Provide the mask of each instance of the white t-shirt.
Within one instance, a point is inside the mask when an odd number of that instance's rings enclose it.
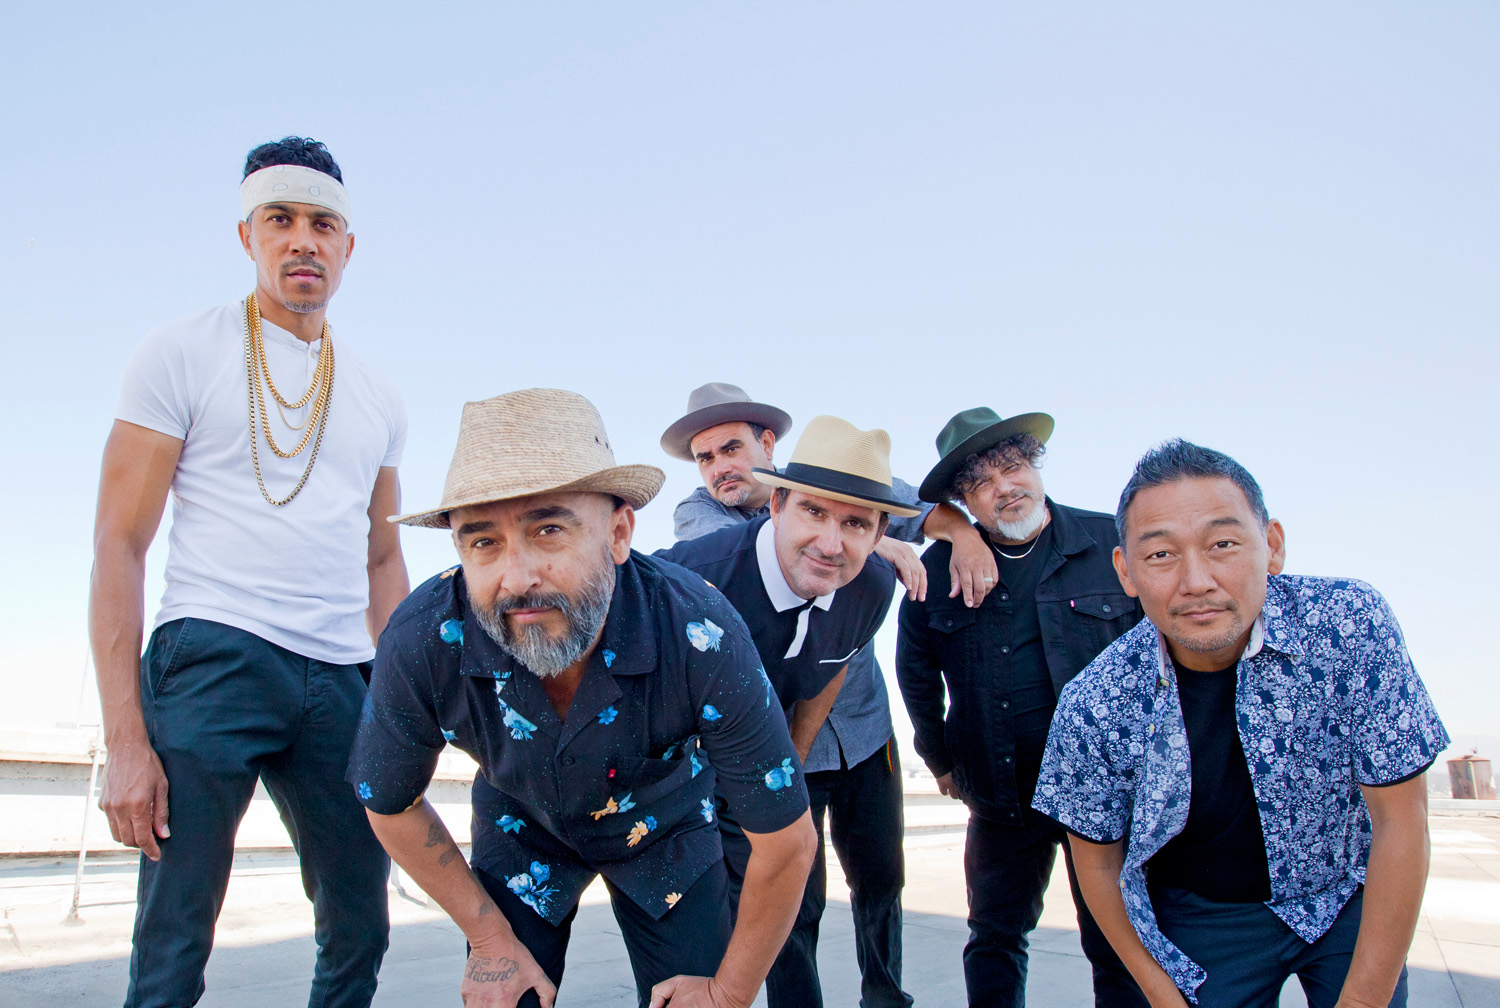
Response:
[[[374,652],[363,621],[368,602],[368,507],[379,468],[398,465],[406,437],[405,411],[395,387],[356,357],[336,332],[334,388],[322,444],[312,472],[298,497],[280,508],[265,501],[257,485],[250,452],[249,398],[244,345],[244,306],[236,301],[155,328],[148,333],[126,366],[116,418],[184,440],[171,488],[172,517],[165,590],[155,626],[187,616],[233,625],[306,657],[342,665],[371,659]],[[285,399],[299,399],[311,382],[322,340],[308,344],[262,319],[263,342],[272,378]],[[279,458],[266,444],[256,416],[256,434],[261,469],[269,493],[279,500],[291,492],[306,466],[312,443],[293,459]],[[272,434],[284,451],[297,446],[304,431],[288,429],[266,392]],[[284,414],[294,425],[306,419],[312,404]]]

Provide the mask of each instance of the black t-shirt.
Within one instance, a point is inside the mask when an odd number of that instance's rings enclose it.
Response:
[[[1176,678],[1188,740],[1191,775],[1191,795],[1187,822],[1182,832],[1173,838],[1146,863],[1148,885],[1182,888],[1210,900],[1227,903],[1265,902],[1271,899],[1265,844],[1251,778],[1236,725],[1235,707],[1236,665],[1208,673],[1178,668]]]
[[[1035,599],[1044,564],[1051,551],[1052,528],[1050,522],[1030,542],[1018,545],[998,544],[987,538],[996,554],[999,579],[995,590],[1001,596],[1000,607],[1002,648],[1006,667],[996,672],[1003,677],[1011,706],[1012,727],[1018,779],[1026,781],[1023,791],[1029,792],[1039,769],[1057,699],[1046,660],[1037,605]]]
[[[806,633],[793,657],[785,657],[796,637],[802,600],[795,607],[778,609],[768,591],[759,560],[757,540],[770,517],[761,517],[656,551],[654,555],[690,569],[723,593],[746,623],[763,664],[764,671],[786,711],[794,702],[816,697],[853,656],[869,643],[890,610],[896,579],[894,566],[871,552],[858,576],[835,592],[826,607],[814,605],[808,613]],[[780,594],[791,593],[777,567],[774,575],[781,578]]]

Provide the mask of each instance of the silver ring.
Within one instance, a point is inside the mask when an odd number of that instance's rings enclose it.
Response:
[[[983,576],[982,581],[989,583],[989,582],[993,582],[994,579],[989,577],[984,577]]]

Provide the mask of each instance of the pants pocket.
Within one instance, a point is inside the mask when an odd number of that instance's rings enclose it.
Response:
[[[163,625],[154,631],[143,661],[143,669],[145,684],[153,696],[159,696],[170,684],[172,677],[185,664],[189,641],[193,636],[193,627],[197,621],[190,618],[182,618]]]

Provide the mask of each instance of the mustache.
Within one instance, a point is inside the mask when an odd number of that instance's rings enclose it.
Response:
[[[996,508],[997,511],[1021,499],[1030,499],[1038,501],[1042,499],[1039,494],[1026,490],[1017,490],[1004,500],[997,503]]]
[[[572,602],[565,594],[555,593],[537,593],[518,596],[507,596],[495,599],[492,608],[496,616],[518,609],[532,609],[555,608],[566,614],[570,614],[572,610]]]
[[[1238,603],[1232,599],[1221,604],[1205,605],[1197,603],[1190,603],[1171,606],[1168,610],[1168,615],[1181,615],[1191,612],[1238,612],[1239,608]]]
[[[313,256],[295,256],[283,261],[281,265],[284,274],[289,273],[293,270],[302,269],[311,270],[320,276],[324,276],[324,269]]]
[[[736,474],[729,473],[720,476],[716,478],[713,484],[713,488],[716,489],[728,482],[740,481],[741,477]]]

